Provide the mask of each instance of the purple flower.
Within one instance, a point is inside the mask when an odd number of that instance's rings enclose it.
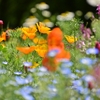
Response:
[[[80,26],[80,30],[82,31],[83,34],[84,28],[84,24],[81,24]]]
[[[81,32],[83,33],[83,37],[88,39],[89,37],[90,39],[90,36],[92,33],[90,28],[86,28],[83,23],[82,25],[81,23],[80,28]]]
[[[97,9],[97,14],[100,15],[100,5],[98,5],[96,11]]]

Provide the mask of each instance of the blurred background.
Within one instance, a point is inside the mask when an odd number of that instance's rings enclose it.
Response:
[[[40,21],[49,22],[48,24],[51,28],[56,20],[69,20],[73,17],[75,16],[80,18],[81,19],[85,21],[88,21],[92,13],[96,13],[96,7],[99,3],[100,5],[100,0],[0,0],[0,20],[2,20],[4,21],[4,25],[5,29],[7,27],[14,28],[22,26],[29,26],[35,23],[36,22]],[[67,16],[66,18],[64,17]]]

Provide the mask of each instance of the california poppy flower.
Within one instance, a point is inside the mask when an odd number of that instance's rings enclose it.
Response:
[[[37,44],[43,44],[47,43],[47,40],[43,38],[39,38],[35,37],[33,40],[34,43]]]
[[[51,50],[55,48],[64,49],[64,43],[62,42],[54,44],[49,44],[48,46],[48,50]]]
[[[59,65],[61,60],[64,59],[65,59],[69,60],[70,58],[70,53],[64,49],[64,43],[62,42],[63,36],[63,34],[61,30],[59,30],[61,29],[57,27],[53,29],[49,34],[47,40],[48,38],[48,50],[45,56],[46,57],[44,57],[42,62],[43,66],[47,68],[47,70],[52,71],[56,71]]]
[[[40,22],[38,23],[36,23],[38,29],[40,33],[48,34],[52,31],[49,30],[52,30],[48,27],[46,27],[44,23]]]
[[[69,52],[64,50],[65,49],[55,48],[51,50],[47,52],[47,53],[42,62],[43,66],[47,68],[47,70],[52,71],[56,71],[60,63],[60,60],[65,59],[69,60],[70,58],[70,53]],[[51,52],[52,52],[50,56],[50,54],[49,54]],[[56,51],[54,52],[51,51]]]
[[[35,68],[39,66],[39,63],[34,62],[32,66],[29,68]]]
[[[68,42],[68,43],[72,44],[77,41],[77,37],[71,36],[67,36],[69,35],[65,36],[65,37]]]
[[[24,40],[28,38],[31,39],[32,39],[36,36],[36,32],[37,32],[36,26],[32,26],[34,27],[24,27],[21,29],[23,33],[22,35],[22,39],[24,39]]]
[[[35,48],[36,53],[37,52],[40,57],[44,57],[47,52],[47,44],[42,44],[44,45],[37,45]]]
[[[6,39],[6,32],[2,32],[1,36],[0,37],[0,42],[7,40]]]
[[[55,58],[50,58],[46,56],[45,56],[42,62],[43,66],[49,71],[56,71],[58,66],[58,63]]]
[[[53,29],[49,34],[47,39],[48,41],[48,45],[58,45],[61,41],[62,43],[63,35],[63,34],[60,28],[57,27]]]
[[[25,54],[28,54],[34,51],[35,50],[35,46],[32,46],[28,47],[16,47],[16,49]]]

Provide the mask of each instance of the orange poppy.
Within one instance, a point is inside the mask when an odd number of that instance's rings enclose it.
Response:
[[[62,42],[54,44],[49,44],[48,46],[48,50],[51,50],[55,48],[64,49],[64,43]]]
[[[37,52],[40,57],[44,57],[47,52],[47,44],[42,44],[44,45],[37,45],[35,48],[36,53]]]
[[[2,32],[1,36],[0,37],[0,42],[7,40],[6,39],[6,32]]]
[[[35,50],[35,46],[32,46],[28,47],[16,47],[16,49],[25,54],[28,54],[34,51]]]
[[[70,53],[64,49],[64,43],[62,42],[63,36],[63,34],[61,30],[59,30],[61,29],[57,27],[53,29],[48,36],[48,50],[45,57],[44,58],[42,62],[43,66],[47,68],[47,70],[52,71],[56,71],[60,63],[60,60],[65,59],[69,60],[70,58]],[[50,52],[50,56],[49,54]],[[53,51],[55,52],[52,52]]]
[[[58,64],[56,60],[54,59],[56,58],[50,58],[46,56],[43,60],[42,63],[45,68],[49,71],[56,71],[58,66]]]
[[[61,41],[62,43],[63,35],[63,34],[60,28],[57,27],[55,28],[49,33],[48,38],[48,45],[52,45],[55,44],[55,45],[60,43]]]
[[[36,24],[39,31],[39,32],[44,34],[48,34],[52,31],[49,30],[52,30],[48,27],[46,27],[44,23],[40,22],[38,23],[40,24],[36,23]]]
[[[60,51],[56,56],[56,58],[58,61],[62,59],[65,59],[69,60],[70,58],[70,53],[67,51],[63,49],[63,50]]]
[[[69,60],[70,58],[70,53],[69,52],[64,50],[65,49],[55,48],[51,50],[47,53],[42,62],[43,66],[47,68],[47,70],[52,71],[56,71],[60,62],[59,61],[63,59]],[[59,51],[57,52],[56,52],[55,56],[52,57],[48,56],[48,53],[51,51],[54,50]]]
[[[34,27],[24,27],[21,29],[23,33],[22,35],[22,39],[25,40],[27,39],[27,37],[32,40],[36,35],[37,30],[36,27],[37,26],[32,26]]]

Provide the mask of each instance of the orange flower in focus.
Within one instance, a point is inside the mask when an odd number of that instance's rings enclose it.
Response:
[[[32,46],[28,47],[16,47],[16,49],[25,54],[28,54],[34,51],[35,50],[35,46]]]
[[[37,44],[46,44],[47,42],[47,40],[42,38],[38,38],[36,36],[33,40],[34,43]]]
[[[47,44],[42,44],[44,45],[37,45],[35,49],[35,50],[38,54],[40,57],[44,57],[47,52]]]
[[[21,29],[23,33],[22,38],[24,40],[28,39],[26,38],[32,39],[37,35],[35,34],[37,31],[36,26],[32,26],[34,27],[24,27]]]
[[[0,42],[7,40],[6,39],[6,32],[2,32],[1,36],[0,37]]]
[[[38,23],[36,24],[38,29],[40,33],[49,34],[51,32],[50,29],[51,28],[46,27],[45,24],[44,24],[41,22],[40,21],[38,25]]]

